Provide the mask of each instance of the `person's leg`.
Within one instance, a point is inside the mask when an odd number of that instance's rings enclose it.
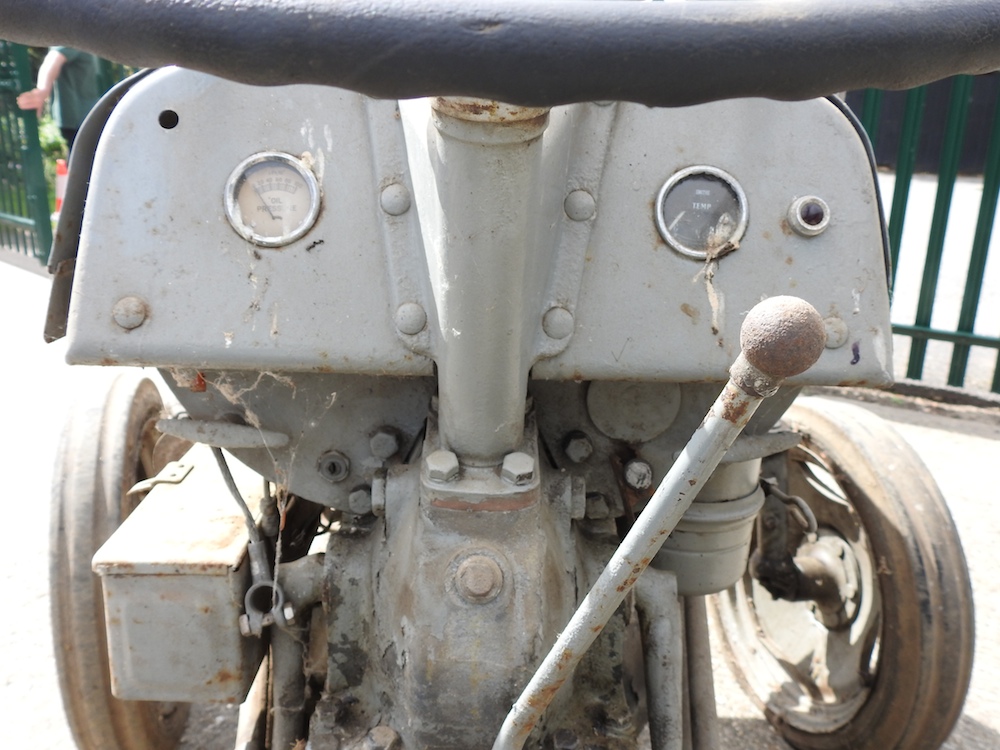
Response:
[[[71,153],[78,129],[74,128],[60,128],[61,133],[67,144],[67,155]]]

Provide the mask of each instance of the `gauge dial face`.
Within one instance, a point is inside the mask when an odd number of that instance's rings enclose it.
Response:
[[[315,175],[297,158],[281,152],[264,152],[251,156],[236,167],[228,180],[225,199],[227,217],[237,233],[255,244],[267,247],[277,247],[286,245],[303,236],[315,223],[320,207],[319,187]]]
[[[675,173],[660,190],[656,205],[656,222],[661,236],[675,250],[689,257],[701,259],[718,257],[736,249],[746,229],[748,217],[746,198],[742,189],[732,176],[717,168],[697,165]]]

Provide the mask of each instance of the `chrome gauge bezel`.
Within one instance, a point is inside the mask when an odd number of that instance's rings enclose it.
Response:
[[[285,246],[303,237],[315,224],[321,208],[321,196],[319,182],[312,170],[298,158],[288,153],[276,151],[257,152],[246,158],[235,167],[228,178],[225,189],[225,212],[229,222],[233,228],[240,236],[258,246],[267,247],[280,247]],[[288,166],[295,170],[307,186],[309,203],[307,212],[291,231],[276,236],[260,234],[248,222],[244,221],[238,199],[239,193],[251,169],[265,162],[280,163]]]
[[[739,216],[734,230],[725,244],[737,245],[744,236],[749,220],[748,204],[745,192],[735,177],[723,170],[709,165],[695,165],[680,170],[672,175],[658,191],[655,206],[655,219],[658,231],[665,242],[673,249],[684,256],[701,260],[708,258],[708,251],[688,246],[682,242],[670,231],[667,219],[664,214],[664,202],[671,191],[684,180],[692,176],[705,175],[712,177],[726,184],[736,197],[739,208]]]

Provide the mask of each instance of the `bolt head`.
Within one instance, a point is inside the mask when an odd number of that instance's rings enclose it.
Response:
[[[605,496],[599,493],[591,493],[586,496],[586,509],[585,514],[587,518],[597,520],[608,518],[611,514],[609,505]]]
[[[370,487],[359,487],[350,493],[348,499],[348,504],[351,512],[357,515],[366,515],[372,512],[372,499]]]
[[[502,570],[496,561],[485,555],[471,555],[461,562],[455,574],[455,581],[456,589],[463,598],[472,603],[485,603],[496,598],[503,586],[504,577]]]
[[[625,466],[624,471],[626,484],[630,487],[637,490],[643,490],[647,489],[652,485],[653,475],[652,467],[646,461],[639,459],[631,459]]]
[[[592,442],[588,435],[580,431],[573,431],[567,435],[564,441],[564,451],[569,460],[578,464],[587,461],[593,453],[594,447]]]
[[[372,436],[370,440],[370,447],[373,455],[377,458],[385,460],[393,456],[399,451],[400,445],[399,437],[395,430],[385,427],[381,427]]]
[[[534,477],[534,460],[532,456],[522,452],[514,452],[509,454],[504,458],[501,470],[501,476],[507,482],[514,485],[524,485],[530,483]]]
[[[431,453],[425,460],[428,476],[432,481],[443,482],[449,482],[458,478],[460,469],[458,458],[454,452],[445,450],[439,450]]]

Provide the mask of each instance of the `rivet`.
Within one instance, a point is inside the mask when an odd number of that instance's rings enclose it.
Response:
[[[848,341],[849,335],[849,329],[846,323],[840,317],[832,316],[824,319],[824,325],[826,333],[826,348],[833,349],[840,348]]]
[[[420,304],[412,302],[408,302],[400,305],[397,309],[394,316],[394,321],[397,328],[401,333],[408,335],[415,335],[419,333],[424,329],[427,319],[425,310]]]
[[[594,197],[586,190],[579,189],[570,192],[567,196],[564,202],[564,208],[565,212],[570,219],[574,221],[584,221],[588,220],[594,216],[596,209],[596,205]]]
[[[573,332],[575,325],[575,319],[571,312],[563,307],[555,306],[548,309],[543,317],[542,325],[544,333],[551,338],[559,340],[566,338]]]
[[[142,325],[148,316],[148,309],[145,301],[136,296],[130,295],[117,300],[113,308],[113,317],[117,325],[126,330],[132,330]]]
[[[409,190],[402,183],[391,183],[382,190],[380,196],[380,204],[383,210],[388,214],[394,216],[398,216],[407,212],[411,206],[411,199]]]

